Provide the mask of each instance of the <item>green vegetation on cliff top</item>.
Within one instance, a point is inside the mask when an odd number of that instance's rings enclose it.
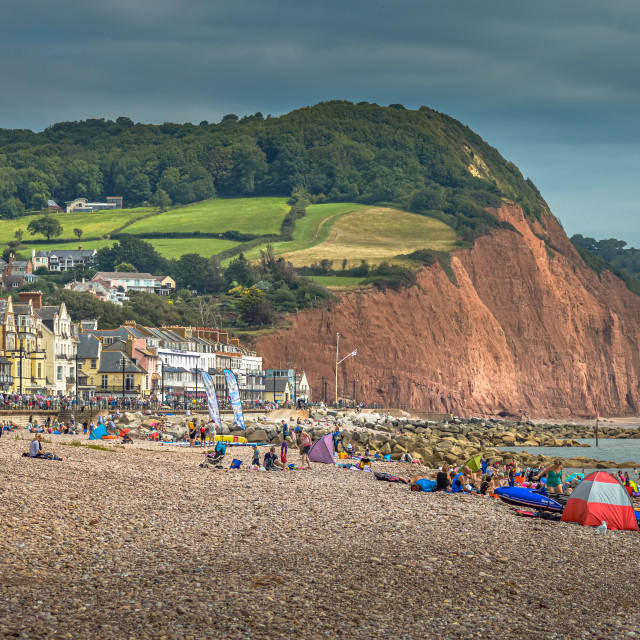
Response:
[[[435,217],[454,228],[460,237],[469,240],[498,223],[484,208],[499,205],[503,196],[520,203],[528,216],[539,216],[546,207],[534,185],[470,129],[454,119],[427,108],[408,110],[399,105],[383,106],[335,101],[304,108],[276,118],[256,115],[241,118],[226,116],[221,123],[144,125],[125,118],[58,123],[39,133],[22,130],[0,130],[0,217],[16,218],[25,210],[40,210],[51,197],[60,204],[79,196],[97,200],[111,194],[123,196],[128,207],[151,201],[160,188],[176,206],[218,197],[287,197],[297,189],[308,193],[314,202],[351,202],[395,208]],[[258,222],[254,229],[273,229],[266,220]],[[206,225],[207,211],[195,212]],[[140,229],[149,229],[153,222],[138,223]]]

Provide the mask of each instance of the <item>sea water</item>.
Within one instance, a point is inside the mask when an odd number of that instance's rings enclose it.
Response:
[[[552,457],[569,458],[583,456],[593,459],[607,461],[614,461],[618,463],[640,463],[640,439],[606,439],[600,438],[597,448],[595,439],[578,439],[577,442],[590,445],[590,447],[534,447],[524,446],[500,447],[501,451],[525,452],[535,455],[541,454]]]

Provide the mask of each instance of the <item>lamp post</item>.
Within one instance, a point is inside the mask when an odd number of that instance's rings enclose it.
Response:
[[[123,353],[122,362],[122,407],[124,411],[125,403],[125,373],[126,359]]]
[[[22,381],[23,354],[23,344],[22,340],[20,340],[19,351],[19,371],[20,389],[21,403],[22,401],[22,394],[23,390]]]
[[[336,353],[335,376],[335,401],[337,405],[338,399],[338,368],[339,364],[346,360],[347,358],[357,356],[357,349],[350,353],[339,361],[339,342],[340,334],[337,332]]]
[[[160,405],[161,407],[164,403],[165,392],[164,383],[164,362],[165,361],[161,360],[161,400]]]
[[[75,364],[75,389],[76,403],[76,407],[78,407],[78,358],[77,347],[76,345]]]
[[[195,373],[195,410],[197,410],[198,406],[198,365],[196,362]]]
[[[356,384],[358,381],[359,380],[354,380],[353,383],[353,394],[354,404],[354,408],[357,408],[356,391]]]

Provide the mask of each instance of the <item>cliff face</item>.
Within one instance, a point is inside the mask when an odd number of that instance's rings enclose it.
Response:
[[[355,292],[342,295],[339,302],[322,309],[295,315],[291,328],[259,339],[257,347],[270,365],[284,367],[290,359],[298,370],[305,370],[316,399],[321,396],[321,377],[328,378],[327,393],[334,399],[335,333],[341,333],[340,357],[357,348],[358,354],[339,366],[339,396],[352,397],[355,379],[357,400],[447,413],[484,414],[527,412],[531,416],[589,416],[598,411],[603,415],[638,415],[640,402],[640,299],[627,290],[623,282],[607,271],[599,277],[584,264],[554,217],[545,216],[544,227],[526,220],[518,205],[506,205],[490,212],[517,230],[499,230],[477,240],[473,249],[456,251],[451,259],[458,283],[454,286],[437,263],[419,272],[419,287],[385,292]],[[548,236],[547,244],[537,236]]]

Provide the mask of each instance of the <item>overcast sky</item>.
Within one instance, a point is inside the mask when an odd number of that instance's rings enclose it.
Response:
[[[0,127],[40,129],[59,121],[124,115],[142,123],[218,121],[224,114],[280,113],[328,99],[364,100],[380,104],[401,103],[410,109],[425,105],[451,115],[470,126],[533,180],[569,233],[620,238],[640,248],[640,225],[636,223],[640,190],[639,170],[640,128],[640,3],[635,0],[321,0],[99,0],[5,0],[0,9]]]

